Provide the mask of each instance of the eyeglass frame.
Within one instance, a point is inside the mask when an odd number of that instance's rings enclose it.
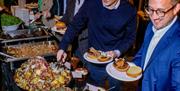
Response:
[[[175,7],[176,7],[177,4],[173,5],[172,7],[165,11],[162,11],[158,9],[156,10],[151,9],[152,13],[150,13],[148,9],[150,7],[147,5],[145,5],[144,8],[147,14],[149,15],[153,15],[154,11],[159,17],[164,17],[166,13],[167,13]],[[161,12],[162,15],[160,15]],[[159,12],[159,13],[158,14],[158,12]]]

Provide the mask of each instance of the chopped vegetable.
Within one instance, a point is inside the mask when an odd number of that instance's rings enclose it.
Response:
[[[7,26],[16,25],[22,23],[22,20],[17,17],[5,14],[2,14],[1,17],[1,25],[3,26]]]

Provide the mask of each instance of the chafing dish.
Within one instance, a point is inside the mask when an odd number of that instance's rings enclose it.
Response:
[[[1,52],[2,55],[8,57],[5,61],[7,62],[16,61],[27,59],[31,57],[38,56],[48,56],[55,55],[58,49],[58,46],[56,42],[54,41],[42,41],[40,42],[35,42],[23,43],[15,45],[7,45],[2,48],[3,50],[3,52]]]

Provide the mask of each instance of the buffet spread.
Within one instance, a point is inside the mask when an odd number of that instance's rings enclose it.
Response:
[[[64,86],[70,82],[71,78],[70,71],[64,67],[60,68],[57,69],[55,65],[57,64],[54,62],[49,63],[43,58],[38,56],[30,59],[22,64],[15,72],[14,78],[17,85],[23,89],[25,90],[32,91],[38,91],[36,90],[45,91],[56,90],[58,88],[62,86]]]

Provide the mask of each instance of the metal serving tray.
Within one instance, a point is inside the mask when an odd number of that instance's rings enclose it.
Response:
[[[6,56],[7,58],[7,59],[3,61],[7,62],[18,61],[27,59],[31,57],[38,56],[50,56],[55,55],[58,49],[58,45],[57,44],[55,41],[43,41],[39,42],[32,42],[13,45],[7,45],[2,48],[3,50],[3,52],[0,52],[0,55]]]

